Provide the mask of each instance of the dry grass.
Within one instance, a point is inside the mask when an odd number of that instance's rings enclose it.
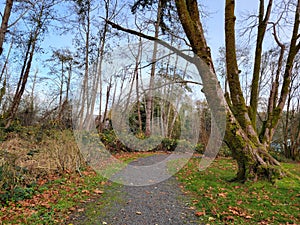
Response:
[[[44,177],[50,174],[67,172],[71,173],[79,170],[84,165],[84,161],[81,155],[71,131],[67,130],[61,131],[57,130],[53,130],[51,135],[44,135],[42,140],[38,142],[34,141],[33,134],[27,138],[25,138],[15,134],[10,136],[8,140],[0,143],[0,190],[13,190],[16,186],[20,185],[24,186],[36,182],[39,178]]]

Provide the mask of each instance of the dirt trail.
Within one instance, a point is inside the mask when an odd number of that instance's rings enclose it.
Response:
[[[105,191],[105,195],[98,199],[85,205],[85,210],[81,214],[72,216],[68,224],[89,224],[128,225],[166,225],[201,224],[190,208],[190,204],[191,200],[180,190],[178,182],[175,177],[170,177],[170,178],[162,182],[146,186],[129,186],[112,183]],[[150,165],[154,162],[158,162],[163,160],[167,157],[164,155],[156,155],[144,158],[141,158],[130,163],[133,166]],[[115,176],[123,179],[126,174],[126,168],[115,175]],[[168,173],[165,171],[160,171],[160,173]]]

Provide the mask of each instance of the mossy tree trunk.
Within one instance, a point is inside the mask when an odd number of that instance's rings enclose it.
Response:
[[[249,115],[249,111],[244,98],[239,79],[239,69],[237,64],[235,34],[235,17],[234,12],[235,4],[235,0],[226,0],[225,15],[226,56],[227,76],[230,92],[227,102],[224,99],[221,88],[218,82],[209,50],[206,41],[199,16],[197,1],[193,0],[176,0],[176,6],[181,23],[193,49],[194,53],[200,57],[210,70],[205,72],[202,68],[198,67],[204,86],[204,92],[215,118],[217,118],[218,110],[215,105],[220,105],[226,108],[227,116],[227,123],[225,135],[225,140],[232,152],[238,164],[238,170],[236,180],[243,181],[249,180],[266,179],[272,181],[282,175],[280,164],[268,153],[268,146],[269,142],[265,141],[271,138],[277,125],[282,112],[286,97],[289,91],[289,86],[292,68],[295,56],[299,50],[300,46],[297,42],[299,23],[299,0],[297,8],[295,12],[295,19],[293,36],[291,40],[290,50],[284,76],[284,80],[279,102],[273,111],[272,119],[266,123],[265,131],[261,134],[264,138],[260,139],[258,134],[252,121],[253,117]],[[262,42],[263,37],[259,37],[259,41]],[[268,10],[270,10],[271,4],[269,4]]]
[[[255,129],[256,127],[256,118],[258,106],[259,92],[259,84],[261,68],[262,53],[263,47],[263,43],[267,27],[271,13],[272,6],[273,4],[273,0],[269,0],[268,6],[265,14],[265,2],[264,0],[260,0],[260,4],[259,9],[257,34],[256,43],[255,53],[254,64],[252,81],[251,88],[250,104],[249,111],[249,115],[253,125]]]
[[[273,104],[271,112],[264,124],[262,131],[258,132],[254,123],[254,118],[252,112],[255,107],[247,106],[243,94],[239,77],[239,69],[237,63],[235,36],[235,16],[234,12],[235,4],[235,0],[226,0],[225,15],[225,29],[227,80],[229,85],[229,92],[224,94],[216,75],[213,62],[210,53],[210,49],[207,45],[199,15],[198,5],[196,0],[175,0],[178,16],[193,51],[198,58],[185,55],[173,47],[157,38],[145,35],[136,31],[124,28],[114,23],[108,22],[115,28],[151,40],[157,41],[163,45],[174,51],[182,57],[194,63],[198,70],[203,82],[203,91],[205,95],[216,124],[220,128],[226,126],[225,134],[225,141],[232,152],[238,164],[238,170],[236,180],[241,181],[264,179],[273,181],[283,174],[279,162],[274,159],[268,152],[269,145],[282,113],[289,90],[290,81],[295,58],[300,49],[299,36],[299,26],[300,0],[297,0],[293,32],[291,38],[290,47],[283,76],[283,83],[280,93],[276,81],[275,82],[273,92],[279,96],[270,96],[270,102]],[[269,1],[268,7],[266,15],[263,20],[263,2],[260,1],[261,22],[266,24],[269,17],[268,13],[271,13],[272,1]],[[258,37],[258,41],[262,42],[264,35],[264,30]],[[274,36],[278,45],[282,48],[277,36],[274,31]],[[280,71],[282,64],[279,57],[279,66],[278,71]],[[256,58],[260,58],[261,51],[259,50]],[[264,24],[257,29],[266,29]],[[227,121],[221,121],[225,115]],[[142,4],[141,1],[137,1],[136,5]],[[258,103],[257,99],[255,99],[253,104]],[[262,44],[257,44],[259,49]],[[151,0],[148,4],[154,4]]]

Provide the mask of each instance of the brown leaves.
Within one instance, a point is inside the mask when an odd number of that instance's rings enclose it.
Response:
[[[84,190],[81,191],[83,194],[90,195],[90,191],[86,190]]]
[[[224,198],[226,198],[228,193],[226,192],[224,193],[218,193],[217,196]]]
[[[104,192],[100,190],[96,189],[93,191],[94,193],[100,195],[98,194],[103,194]]]
[[[253,217],[249,215],[242,209],[237,207],[233,207],[229,206],[229,212],[230,212],[234,215],[241,217],[244,217],[246,219],[250,219]]]
[[[62,177],[55,174],[51,175],[48,175],[37,181],[37,192],[29,199],[22,200],[15,203],[9,203],[9,205],[1,208],[0,211],[0,221],[5,224],[14,221],[18,224],[32,224],[33,214],[42,214],[45,212],[50,211],[54,212],[52,223],[55,222],[58,217],[57,224],[64,224],[64,220],[73,212],[83,212],[85,208],[79,208],[75,205],[80,205],[80,202],[85,203],[89,199],[94,198],[99,198],[98,196],[104,193],[100,188],[94,188],[92,182],[90,187],[86,182],[85,178],[90,177],[89,182],[94,180],[95,172],[90,169],[81,172],[84,176],[83,178],[77,174],[66,174]],[[101,187],[108,184],[106,181],[98,182],[98,178],[96,178],[98,187]],[[62,201],[68,201],[68,204],[66,204]],[[69,205],[69,208],[64,205]],[[62,207],[56,205],[60,205],[61,203]]]
[[[205,211],[201,212],[197,212],[196,211],[195,216],[200,217],[206,215]]]

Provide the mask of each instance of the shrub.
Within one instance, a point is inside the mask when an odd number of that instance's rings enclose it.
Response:
[[[38,178],[46,178],[49,174],[69,172],[74,172],[80,170],[85,164],[71,130],[49,130],[41,136],[41,140],[37,142],[35,138],[37,133],[40,132],[39,127],[27,127],[22,130],[24,131],[8,133],[6,140],[0,144],[0,202],[2,204],[10,200],[18,200],[31,196],[33,192],[33,187]]]
[[[204,145],[201,143],[199,143],[195,145],[194,149],[196,153],[203,154],[204,152]]]
[[[9,201],[16,201],[24,199],[32,196],[34,190],[31,186],[34,184],[33,180],[28,173],[28,170],[19,166],[16,164],[17,160],[17,156],[6,151],[2,150],[0,156],[1,156],[0,175],[0,205],[4,205]]]

